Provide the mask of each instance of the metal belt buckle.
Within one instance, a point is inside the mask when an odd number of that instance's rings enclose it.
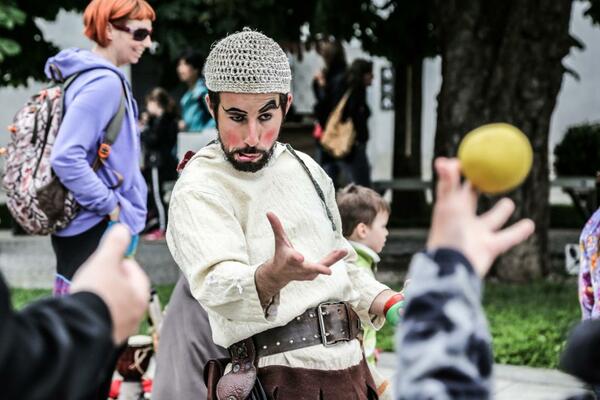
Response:
[[[326,348],[332,346],[338,342],[343,341],[347,341],[344,339],[330,340],[329,341],[327,337],[331,334],[326,331],[324,321],[324,316],[329,313],[323,309],[323,306],[332,305],[337,305],[343,302],[322,302],[317,307],[317,311],[322,343]]]

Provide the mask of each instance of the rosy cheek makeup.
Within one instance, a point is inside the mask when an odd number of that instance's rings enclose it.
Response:
[[[278,132],[278,129],[270,129],[266,131],[265,131],[262,136],[260,141],[263,148],[269,148],[275,140]]]
[[[244,147],[244,144],[241,135],[235,133],[235,131],[230,130],[226,130],[221,133],[221,138],[226,149],[230,149],[235,148]]]

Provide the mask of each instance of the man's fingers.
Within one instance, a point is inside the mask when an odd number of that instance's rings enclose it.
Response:
[[[313,263],[304,263],[303,268],[304,269],[306,273],[314,273],[318,274],[331,275],[331,269],[327,266],[321,264]]]
[[[494,238],[494,245],[498,255],[507,251],[511,248],[524,241],[535,231],[535,225],[533,221],[529,219],[523,219],[507,228],[497,232]]]
[[[277,216],[272,212],[267,212],[267,217],[272,228],[275,238],[276,244],[284,244],[290,247],[292,247],[288,239],[282,224]]]
[[[320,260],[319,263],[326,266],[330,266],[334,264],[345,257],[348,253],[347,250],[343,249],[338,249],[333,251]]]
[[[107,230],[102,239],[93,257],[95,257],[108,265],[116,265],[124,258],[125,252],[128,247],[131,240],[131,235],[127,227],[121,224],[116,224]]]
[[[494,231],[500,229],[508,220],[514,211],[515,209],[515,204],[510,198],[504,198],[499,201],[489,210],[480,216],[480,220]]]

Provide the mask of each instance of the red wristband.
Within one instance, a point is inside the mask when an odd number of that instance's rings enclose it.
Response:
[[[384,316],[386,315],[388,310],[395,304],[399,302],[404,300],[404,295],[401,293],[396,293],[387,300],[384,306],[383,314]]]

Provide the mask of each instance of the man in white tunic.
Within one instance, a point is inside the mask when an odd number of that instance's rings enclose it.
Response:
[[[360,320],[378,329],[382,326],[384,305],[395,293],[355,265],[356,255],[343,237],[333,184],[324,171],[309,157],[277,141],[283,119],[292,102],[290,90],[291,74],[286,54],[273,40],[260,33],[246,29],[228,36],[214,45],[205,65],[208,105],[218,126],[219,140],[196,153],[188,162],[175,186],[171,200],[167,238],[170,251],[186,277],[193,295],[207,311],[215,343],[229,349],[232,359],[229,373],[221,379],[216,389],[220,399],[245,399],[261,385],[268,399],[378,399],[358,338]]]

